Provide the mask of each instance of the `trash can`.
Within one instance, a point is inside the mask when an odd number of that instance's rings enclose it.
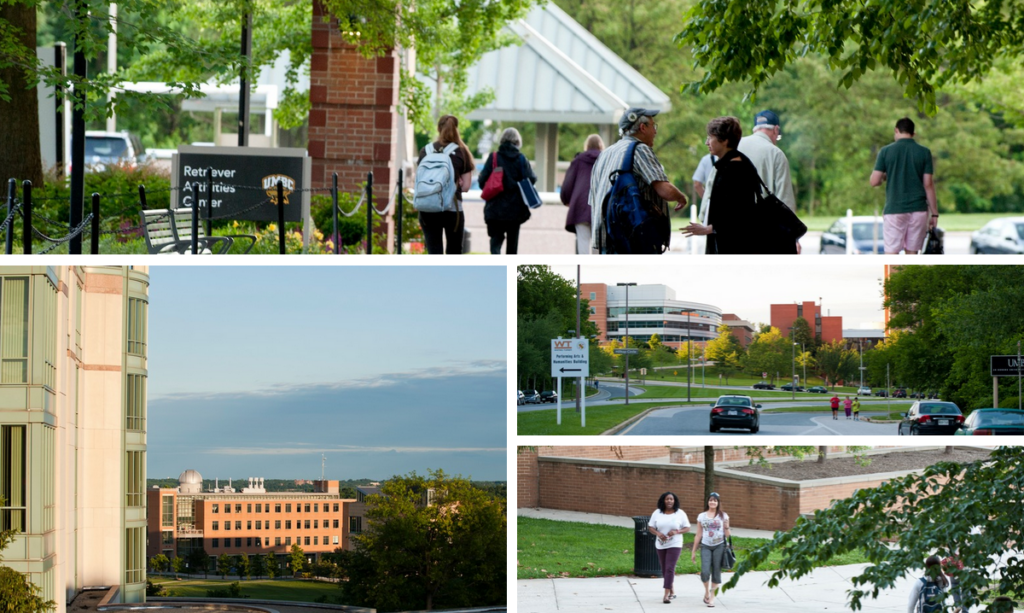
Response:
[[[648,533],[648,522],[651,516],[634,516],[635,528],[634,557],[634,574],[638,576],[655,577],[662,575],[661,568],[656,551],[654,535]]]

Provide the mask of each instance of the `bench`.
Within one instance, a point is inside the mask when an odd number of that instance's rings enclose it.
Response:
[[[175,253],[180,254],[192,253],[192,211],[186,207],[177,209],[154,209],[141,211],[143,232],[149,254]],[[243,253],[251,251],[257,239],[252,235],[206,236],[204,224],[200,223],[197,241],[197,248],[200,253],[209,254],[224,254],[230,250],[236,239],[249,239],[250,243]]]

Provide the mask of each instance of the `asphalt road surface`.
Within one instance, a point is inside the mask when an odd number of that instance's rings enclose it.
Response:
[[[771,435],[897,435],[897,424],[875,424],[864,421],[847,420],[840,409],[839,420],[833,420],[830,412],[825,407],[821,413],[796,412],[792,413],[761,413],[760,434]],[[705,407],[678,407],[654,410],[619,435],[729,435],[749,433],[749,430],[727,429],[712,434],[709,430],[709,409]],[[885,413],[868,411],[862,406],[861,417],[879,416]],[[771,408],[786,407],[786,403],[772,403]]]

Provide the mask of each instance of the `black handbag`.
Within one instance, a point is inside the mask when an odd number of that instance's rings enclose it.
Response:
[[[725,549],[723,553],[723,557],[722,568],[726,570],[732,570],[736,561],[736,556],[731,543],[731,537],[729,537],[725,544]]]
[[[778,246],[778,250],[773,249],[771,253],[796,253],[795,248],[796,242],[807,233],[807,227],[799,218],[795,212],[770,191],[764,181],[759,176],[760,188],[756,192],[756,198],[764,219],[765,230],[770,238],[771,243]],[[762,195],[762,189],[767,195]]]

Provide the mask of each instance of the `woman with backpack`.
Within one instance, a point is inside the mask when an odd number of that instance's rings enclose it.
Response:
[[[419,218],[428,254],[462,254],[465,220],[462,203],[462,192],[468,191],[472,180],[472,173],[475,163],[469,149],[462,140],[458,128],[458,119],[451,115],[445,115],[438,120],[438,140],[422,149],[419,153],[416,192],[422,191],[419,173],[432,173],[435,166],[441,179],[438,188],[445,202],[440,203],[439,210],[426,211],[419,207]],[[430,170],[423,167],[424,159],[430,154],[441,153],[449,148],[450,167],[438,167],[432,163]]]
[[[507,237],[506,254],[517,254],[520,225],[530,218],[530,210],[523,200],[518,183],[526,178],[532,183],[536,183],[537,178],[528,160],[520,151],[522,140],[519,132],[514,128],[506,128],[502,134],[498,151],[488,157],[478,177],[479,184],[484,187],[485,192],[489,191],[487,184],[493,173],[500,169],[502,174],[500,191],[485,200],[484,217],[490,239],[490,249],[492,254],[500,254],[502,245]]]
[[[562,184],[560,195],[562,202],[569,207],[565,225],[565,230],[576,234],[576,254],[590,254],[592,213],[589,198],[591,177],[594,164],[605,147],[604,143],[599,135],[593,134],[587,137],[584,151],[576,155],[569,167]]]
[[[925,567],[925,576],[912,583],[907,608],[907,613],[937,613],[944,610],[943,605],[946,595],[946,590],[949,586],[949,582],[942,571],[940,558],[936,554],[926,558]]]

